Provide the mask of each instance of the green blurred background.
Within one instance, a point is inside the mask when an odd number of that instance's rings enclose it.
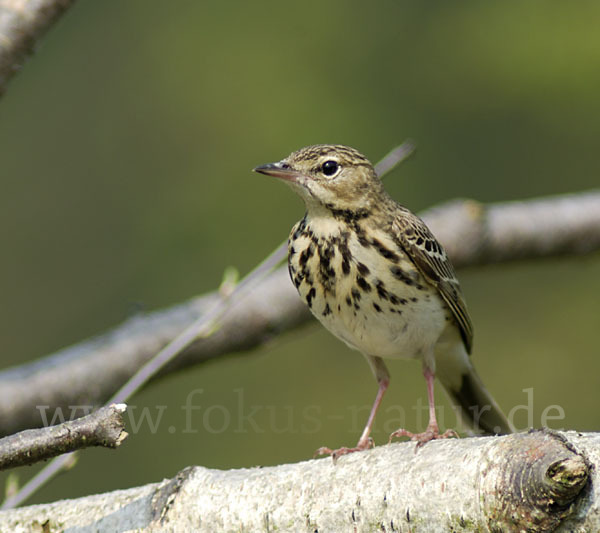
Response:
[[[416,211],[454,197],[470,197],[489,203],[591,189],[599,185],[600,93],[600,2],[400,2],[396,1],[210,2],[139,0],[79,1],[42,42],[0,102],[2,289],[1,317],[2,366],[18,365],[110,328],[139,310],[165,307],[216,288],[227,265],[246,273],[287,237],[290,226],[304,213],[299,199],[284,186],[250,170],[308,144],[332,142],[353,145],[375,161],[408,136],[418,141],[418,155],[385,180],[392,196]],[[317,447],[354,444],[367,409],[377,388],[364,359],[315,325],[292,333],[251,354],[225,358],[173,375],[133,398],[135,416],[146,406],[154,418],[162,408],[162,418],[154,434],[145,423],[118,451],[92,450],[83,452],[78,466],[35,495],[35,503],[131,486],[170,477],[189,464],[226,468],[293,462],[308,458]],[[600,418],[597,402],[600,362],[596,333],[600,324],[600,257],[596,255],[464,270],[459,273],[476,327],[474,361],[485,382],[506,411],[529,400],[523,389],[533,389],[532,421],[521,411],[518,426],[539,425],[542,411],[558,404],[566,415],[552,426],[598,431]],[[405,410],[407,428],[418,425],[413,407],[427,398],[419,364],[391,361],[392,383],[373,436],[382,444],[398,422],[398,405]],[[189,433],[183,405],[190,394],[194,405]],[[37,467],[17,470],[23,482]]]

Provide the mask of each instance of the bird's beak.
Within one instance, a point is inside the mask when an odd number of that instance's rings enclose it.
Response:
[[[264,164],[253,169],[256,172],[288,181],[292,182],[296,182],[298,178],[301,174],[297,171],[291,168],[286,162],[280,161],[280,162]]]

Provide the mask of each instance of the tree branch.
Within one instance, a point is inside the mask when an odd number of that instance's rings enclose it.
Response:
[[[0,96],[5,92],[7,83],[20,68],[27,57],[32,53],[36,43],[67,8],[71,6],[74,0],[1,0],[0,5]]]
[[[437,237],[445,247],[455,267],[458,268],[522,260],[591,253],[600,249],[600,190],[558,196],[485,205],[472,200],[457,200],[425,211],[422,216]]]
[[[211,307],[219,297],[218,293],[211,293],[165,310],[133,318],[109,332],[28,364],[3,371],[0,375],[0,434],[8,434],[41,424],[40,408],[50,407],[65,409],[75,406],[101,404],[159,350]],[[469,200],[454,201],[426,211],[422,216],[446,248],[456,267],[461,267],[534,258],[584,254],[600,249],[600,191],[523,201],[485,205]],[[220,321],[220,327],[214,334],[196,341],[162,371],[161,375],[230,353],[249,350],[265,343],[276,335],[306,323],[311,316],[296,294],[284,266],[260,282],[254,290],[240,301],[234,301]],[[91,388],[87,385],[93,377],[95,387]]]
[[[81,531],[161,530],[228,531],[394,531],[414,533],[436,531],[523,531],[536,532],[597,531],[600,527],[600,435],[568,432],[535,431],[501,437],[474,438],[431,442],[416,452],[414,443],[398,443],[343,457],[335,464],[329,458],[273,467],[222,471],[193,467],[183,470],[173,479],[128,490],[0,512],[0,531],[30,531],[35,524],[46,524],[48,530],[77,528]]]
[[[122,416],[126,409],[126,404],[112,404],[93,413],[78,419],[39,429],[31,429],[0,439],[0,470],[31,464],[83,448],[94,446],[102,446],[110,448],[117,448],[127,436]]]

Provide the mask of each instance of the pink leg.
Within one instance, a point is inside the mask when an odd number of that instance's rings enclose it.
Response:
[[[344,447],[334,450],[327,447],[320,447],[315,453],[315,455],[331,455],[335,461],[339,456],[368,449],[374,446],[373,440],[370,435],[374,422],[376,414],[385,393],[389,385],[389,378],[385,378],[380,380],[377,394],[369,415],[368,419],[360,438],[356,446],[351,448],[347,447]]]
[[[422,433],[413,433],[403,429],[397,430],[390,435],[388,444],[395,437],[407,436],[412,440],[417,441],[417,449],[431,440],[458,436],[454,430],[450,429],[440,435],[435,409],[434,386],[435,374],[429,368],[425,367],[423,371],[427,386],[429,410],[429,421],[426,431]]]
[[[435,375],[429,368],[425,368],[423,372],[426,381],[428,397],[429,413],[429,421],[427,431],[431,431],[439,435],[439,427],[437,421],[435,407],[434,389],[434,385]]]
[[[376,414],[385,393],[389,385],[389,380],[384,380],[380,382],[376,398],[372,407],[366,424],[357,445],[359,447],[372,447],[372,439],[369,437],[373,426]]]

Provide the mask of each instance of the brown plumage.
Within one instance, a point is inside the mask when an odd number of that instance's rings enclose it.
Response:
[[[451,429],[440,435],[435,413],[433,385],[435,373],[473,427],[488,433],[510,433],[512,427],[482,384],[468,357],[472,346],[473,328],[461,289],[453,268],[443,248],[422,220],[388,196],[369,161],[354,148],[338,145],[315,145],[297,151],[281,161],[257,167],[255,171],[283,179],[302,197],[307,209],[306,216],[292,228],[288,247],[290,276],[300,295],[323,325],[352,348],[361,351],[369,363],[379,385],[378,393],[363,433],[355,447],[332,450],[323,447],[318,453],[330,453],[335,456],[366,449],[372,445],[370,434],[375,415],[389,382],[389,374],[382,358],[411,358],[421,360],[427,385],[431,419],[424,433],[414,434],[404,430],[395,431],[392,436],[408,436],[420,443],[455,434]]]
[[[473,339],[473,327],[460,286],[453,267],[445,251],[422,220],[413,214],[407,209],[397,204],[397,208],[402,214],[394,217],[393,229],[394,233],[398,238],[402,247],[427,281],[436,288],[452,312],[458,326],[467,351],[471,354]]]

